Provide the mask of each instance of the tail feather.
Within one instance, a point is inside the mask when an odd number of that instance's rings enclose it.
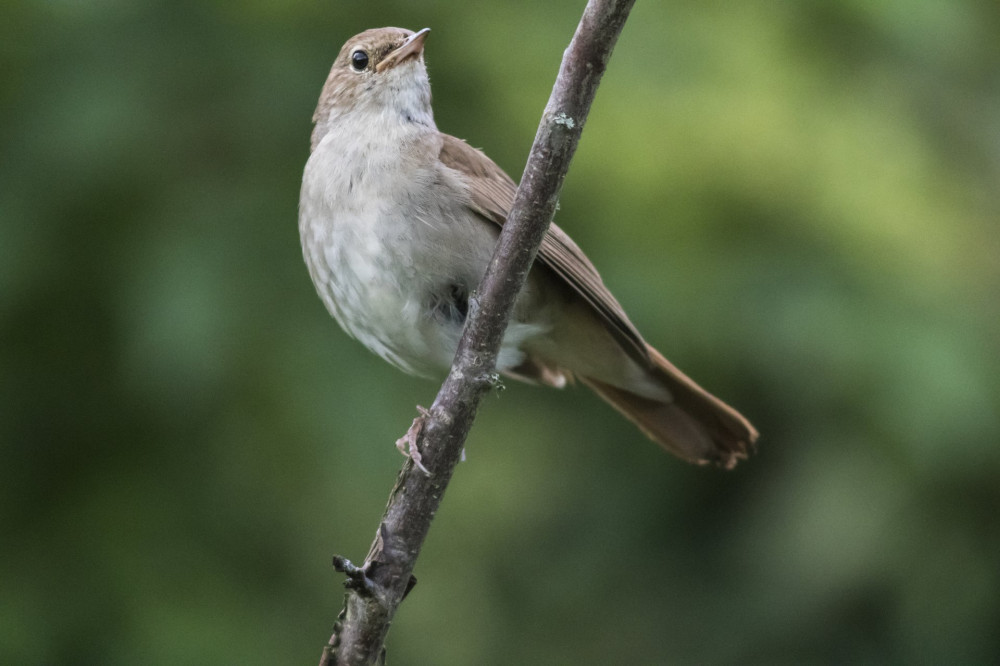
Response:
[[[654,378],[668,390],[672,398],[669,402],[653,400],[589,377],[579,377],[581,381],[633,422],[649,437],[669,451],[686,460],[700,464],[714,463],[731,470],[740,459],[746,459],[759,435],[753,426],[735,410],[706,391],[669,362],[654,348],[646,346],[653,364],[651,371]]]

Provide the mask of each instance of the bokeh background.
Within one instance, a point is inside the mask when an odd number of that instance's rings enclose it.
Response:
[[[831,0],[819,2],[639,2],[614,54],[566,185],[557,219],[589,253],[642,332],[681,367],[748,415],[762,431],[759,454],[732,473],[693,467],[669,457],[581,387],[560,392],[516,385],[487,400],[417,568],[420,583],[397,615],[389,641],[390,661],[401,664],[997,663],[1000,656],[1000,7],[993,0]],[[434,28],[426,48],[439,127],[483,149],[515,177],[520,173],[560,60],[585,2],[287,2],[5,0],[0,18],[0,664],[315,663],[342,602],[341,579],[329,566],[332,553],[363,559],[401,460],[392,443],[438,386],[400,374],[341,333],[316,298],[300,256],[296,210],[314,103],[334,55],[349,36],[375,25]]]

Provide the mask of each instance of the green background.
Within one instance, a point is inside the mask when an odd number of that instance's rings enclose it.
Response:
[[[605,77],[565,187],[557,220],[585,248],[645,336],[687,372],[749,416],[762,432],[759,454],[733,472],[692,467],[666,455],[582,387],[559,392],[515,384],[486,401],[416,571],[420,582],[397,616],[388,643],[391,664],[997,663],[1000,648],[1000,5],[986,0],[843,0],[836,2],[638,2]],[[315,664],[343,598],[331,554],[363,559],[401,460],[392,444],[437,385],[404,376],[343,335],[318,301],[301,260],[296,210],[314,103],[334,56],[348,36],[379,25],[433,28],[426,51],[439,127],[480,147],[517,178],[583,2],[294,2],[5,0],[0,15],[0,662],[6,664]]]

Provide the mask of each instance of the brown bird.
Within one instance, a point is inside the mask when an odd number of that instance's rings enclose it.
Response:
[[[300,199],[299,226],[304,258],[321,300],[345,331],[381,357],[409,374],[431,376],[446,373],[453,359],[468,310],[468,298],[481,280],[515,195],[516,185],[486,154],[437,129],[432,115],[430,86],[422,53],[428,29],[415,33],[398,27],[366,30],[347,41],[334,62],[315,111],[310,156],[305,167]],[[575,377],[620,411],[652,439],[684,460],[731,467],[751,449],[758,435],[747,419],[692,381],[643,340],[584,253],[559,227],[552,223],[517,303],[496,364],[505,376],[561,388]]]

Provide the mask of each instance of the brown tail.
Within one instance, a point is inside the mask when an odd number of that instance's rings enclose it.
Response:
[[[683,459],[700,464],[714,463],[731,470],[740,459],[745,459],[759,435],[752,425],[736,411],[703,389],[668,361],[655,349],[646,345],[653,364],[652,373],[669,391],[673,398],[672,402],[662,402],[642,397],[623,389],[586,377],[578,378],[638,426],[646,435],[672,453]]]

